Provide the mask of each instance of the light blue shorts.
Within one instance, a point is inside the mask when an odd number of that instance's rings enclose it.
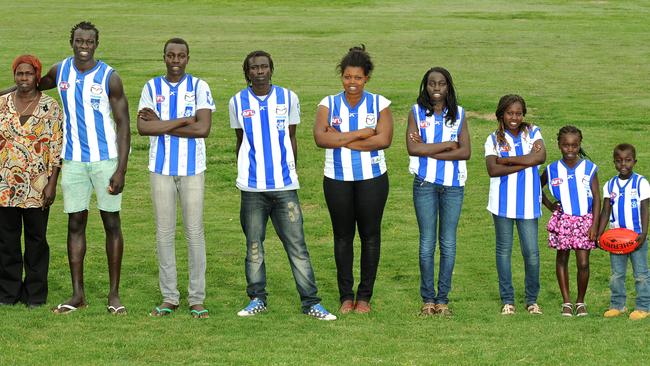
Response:
[[[121,209],[121,204],[122,194],[115,195],[111,195],[108,190],[110,179],[116,170],[117,164],[117,158],[95,162],[80,162],[68,160],[63,160],[61,184],[63,194],[64,208],[64,213],[74,213],[88,210],[93,188],[95,192],[97,200],[97,208],[102,211],[109,212],[119,212]]]

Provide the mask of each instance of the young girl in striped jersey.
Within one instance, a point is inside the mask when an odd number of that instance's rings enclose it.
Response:
[[[563,126],[557,136],[558,146],[563,158],[553,162],[546,167],[540,178],[542,187],[548,184],[549,191],[556,201],[552,202],[544,193],[542,199],[545,206],[553,213],[547,225],[549,247],[556,249],[556,274],[563,300],[561,307],[561,315],[569,317],[573,316],[574,306],[570,301],[570,296],[568,276],[568,262],[571,250],[575,250],[578,270],[577,279],[577,285],[578,293],[575,305],[575,316],[587,316],[588,314],[584,299],[589,279],[589,255],[591,250],[595,248],[595,242],[598,231],[598,219],[593,217],[593,212],[600,213],[600,199],[599,184],[597,174],[598,167],[592,162],[586,159],[587,155],[581,146],[582,134],[580,130],[573,126]]]
[[[511,261],[513,242],[513,224],[517,226],[520,244],[525,266],[525,290],[526,310],[531,314],[542,314],[537,301],[540,286],[539,278],[538,219],[541,214],[541,189],[538,168],[545,160],[546,152],[539,127],[523,121],[526,111],[525,99],[517,95],[505,95],[500,100],[495,113],[498,121],[498,129],[488,136],[485,145],[485,153],[487,170],[490,177],[490,187],[488,209],[492,214],[496,232],[496,261],[499,283],[499,289],[502,305],[501,315],[510,315],[515,313],[514,300],[514,289],[512,284]]]
[[[437,314],[446,316],[451,315],[448,305],[448,294],[451,289],[453,268],[455,263],[457,228],[464,196],[464,186],[467,176],[466,162],[470,157],[471,152],[469,132],[464,109],[458,105],[451,75],[445,68],[435,67],[428,70],[423,77],[417,102],[409,113],[406,139],[407,149],[410,156],[409,171],[414,175],[413,198],[420,235],[419,246],[419,259],[421,279],[420,292],[423,302],[420,314],[424,316]],[[440,259],[437,288],[437,294],[434,279],[434,259],[436,238],[440,248]]]

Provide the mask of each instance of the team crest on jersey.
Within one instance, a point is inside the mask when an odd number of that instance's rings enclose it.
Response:
[[[457,135],[456,133],[452,133],[450,136],[450,141],[455,141],[455,143],[458,139],[457,140]]]
[[[100,106],[100,99],[98,98],[91,98],[90,103],[91,103],[91,107],[95,110],[99,110]]]
[[[193,92],[187,92],[184,98],[186,102],[194,102],[195,100],[195,96]]]
[[[630,194],[631,198],[634,199],[638,198],[638,193],[637,189],[631,189]]]
[[[286,125],[286,119],[284,118],[280,118],[276,119],[276,126],[278,130],[284,130]]]
[[[553,178],[551,181],[551,185],[556,187],[557,186],[561,185],[563,183],[563,179],[561,178]]]
[[[277,105],[276,108],[276,114],[279,115],[283,116],[287,114],[287,109],[286,105]]]
[[[91,85],[90,90],[91,95],[95,96],[99,96],[103,93],[103,89],[100,84],[95,83]]]
[[[68,82],[64,81],[61,81],[59,84],[59,88],[63,91],[68,90],[70,86]]]
[[[637,200],[636,199],[632,199],[631,202],[631,208],[637,208],[638,206]]]
[[[510,151],[510,147],[509,144],[506,144],[499,146],[499,151],[502,152],[508,152]]]
[[[206,94],[206,98],[209,105],[214,106],[214,101],[211,95],[210,91],[207,91]]]
[[[250,118],[254,116],[255,114],[255,110],[249,109],[245,109],[247,110],[243,110],[242,114],[244,118]]]
[[[331,124],[334,126],[338,126],[342,123],[342,119],[338,116],[333,116]]]
[[[420,128],[426,128],[430,126],[430,122],[426,120],[422,120],[421,122],[420,120]]]
[[[156,103],[159,104],[163,103],[165,100],[165,96],[163,95],[156,95]]]
[[[365,122],[367,126],[374,126],[376,123],[376,118],[374,114],[370,114],[366,116],[366,120]]]

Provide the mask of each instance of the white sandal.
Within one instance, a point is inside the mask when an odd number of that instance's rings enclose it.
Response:
[[[576,316],[578,317],[587,316],[588,314],[587,310],[586,305],[585,303],[577,303],[575,304],[576,306],[575,308],[576,312]],[[584,310],[582,311],[584,312],[579,312],[580,309]]]
[[[561,310],[561,315],[565,317],[572,317],[574,311],[573,304],[569,303],[563,303],[561,304],[562,312]],[[569,310],[569,312],[565,312],[565,310]]]

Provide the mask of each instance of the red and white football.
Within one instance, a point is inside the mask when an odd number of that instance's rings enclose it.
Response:
[[[601,236],[599,242],[601,248],[613,254],[628,254],[635,250],[638,246],[640,244],[634,240],[639,236],[635,231],[624,228],[615,228],[605,231]]]

